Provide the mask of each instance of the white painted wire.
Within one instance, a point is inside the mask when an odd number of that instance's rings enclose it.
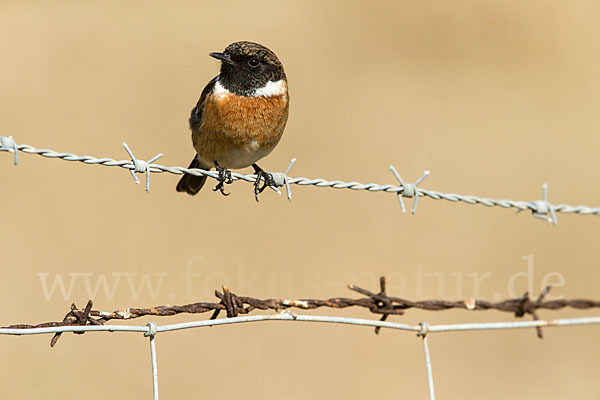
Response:
[[[291,199],[290,185],[310,186],[340,189],[361,190],[372,192],[387,192],[397,194],[402,201],[402,197],[413,198],[415,202],[412,211],[416,211],[417,197],[427,197],[431,199],[482,205],[489,207],[513,208],[518,212],[528,210],[535,216],[557,224],[556,213],[588,215],[600,216],[600,207],[591,207],[584,205],[551,204],[548,200],[547,185],[543,184],[543,200],[519,201],[504,199],[481,198],[477,196],[456,194],[424,189],[416,186],[428,175],[428,170],[415,184],[404,182],[393,166],[389,167],[399,181],[400,185],[370,183],[366,184],[352,181],[348,182],[318,178],[314,179],[302,177],[293,178],[286,175],[295,161],[295,158],[288,168],[286,172],[272,173],[278,186],[286,186],[288,193],[288,198]],[[198,176],[205,175],[214,179],[218,179],[218,172],[199,169],[191,169],[175,166],[165,166],[153,163],[161,154],[154,157],[147,162],[134,157],[128,146],[124,144],[131,158],[130,160],[115,160],[111,158],[98,158],[90,156],[81,156],[70,153],[61,153],[46,149],[39,149],[25,144],[17,145],[11,137],[0,137],[0,151],[15,152],[19,151],[29,154],[35,154],[45,157],[85,163],[90,164],[124,168],[130,171],[138,183],[135,173],[146,173],[146,190],[149,190],[149,179],[150,173],[169,173],[179,175],[186,173]],[[232,179],[253,183],[256,179],[256,175],[252,174],[245,175],[233,172]],[[15,156],[15,165],[17,160]]]

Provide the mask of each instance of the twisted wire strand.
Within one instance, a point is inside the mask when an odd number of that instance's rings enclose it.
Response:
[[[534,320],[539,320],[537,310],[559,310],[565,308],[588,310],[600,308],[600,301],[589,299],[569,299],[547,300],[550,287],[544,289],[537,299],[532,299],[527,292],[523,296],[494,303],[482,300],[471,299],[454,301],[438,300],[413,301],[391,296],[386,293],[386,279],[382,276],[379,281],[379,292],[374,292],[351,284],[347,288],[362,295],[361,299],[340,297],[324,299],[302,299],[298,300],[280,299],[261,299],[236,295],[226,286],[222,287],[223,291],[214,291],[219,302],[201,302],[183,305],[166,305],[147,308],[126,308],[110,312],[93,309],[93,303],[90,299],[82,310],[72,304],[70,310],[61,321],[49,322],[34,325],[28,324],[18,324],[0,327],[0,331],[5,330],[52,328],[71,326],[103,325],[112,320],[131,320],[148,316],[167,317],[179,314],[197,314],[213,312],[210,319],[214,321],[223,311],[230,318],[260,310],[287,311],[293,314],[292,309],[311,310],[320,308],[343,309],[351,307],[359,307],[381,316],[379,321],[385,321],[392,315],[401,316],[409,309],[418,309],[428,311],[442,311],[454,309],[477,311],[494,310],[513,314],[517,317],[532,316]],[[62,332],[58,330],[51,341],[51,346],[55,345]],[[538,337],[543,338],[541,327],[536,327]],[[375,333],[379,333],[379,327],[375,327]]]
[[[569,214],[591,215],[600,216],[600,207],[591,207],[584,205],[573,206],[566,204],[553,205],[546,200],[528,201],[517,201],[506,199],[483,198],[472,195],[464,195],[453,193],[445,193],[438,191],[414,187],[414,196],[427,197],[434,200],[444,200],[455,203],[460,202],[473,205],[479,204],[489,207],[514,208],[517,212],[529,210],[536,216],[541,216],[545,219],[552,220],[548,217],[543,216],[553,212]],[[71,153],[58,152],[48,149],[39,149],[27,144],[15,145],[11,147],[5,145],[6,137],[2,137],[3,141],[0,151],[14,151],[15,148],[23,153],[34,154],[44,157],[79,162],[86,164],[125,168],[132,171],[136,171],[136,166],[132,160],[117,160],[106,157],[98,158],[86,155],[82,156]],[[365,184],[354,181],[346,182],[339,180],[328,180],[320,178],[313,179],[304,177],[291,178],[284,175],[287,185],[312,186],[323,188],[346,189],[359,191],[395,193],[399,196],[412,197],[412,193],[405,194],[405,189],[403,185],[369,183]],[[179,175],[186,173],[197,176],[204,175],[218,180],[218,172],[199,169],[192,169],[176,166],[166,166],[149,162],[146,169],[150,173],[168,173]],[[256,180],[256,174],[243,174],[232,172],[233,180],[239,180],[252,183]],[[283,181],[277,186],[284,186]],[[406,183],[406,186],[415,185]]]

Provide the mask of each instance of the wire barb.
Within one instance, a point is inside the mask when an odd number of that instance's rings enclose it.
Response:
[[[80,325],[84,326],[88,324],[101,324],[101,322],[97,322],[96,320],[92,319],[90,314],[93,306],[92,300],[89,300],[85,308],[81,311],[77,309],[75,303],[71,303],[71,310],[64,316],[62,324],[65,326],[76,325]],[[51,341],[50,346],[54,347],[61,336],[63,332],[58,332],[52,337]],[[73,332],[76,334],[82,334],[85,332]]]
[[[15,141],[14,141],[12,136],[4,137],[5,136],[0,136],[0,151],[6,151],[14,153],[14,159],[13,164],[16,166],[18,163],[18,146]]]
[[[536,311],[538,308],[542,308],[542,303],[549,292],[552,286],[546,286],[542,291],[535,302],[531,301],[531,300],[527,291],[521,298],[516,300],[518,304],[515,314],[516,317],[522,317],[526,314],[531,315],[534,321],[538,321],[539,319]],[[543,333],[541,327],[537,326],[536,331],[538,338],[543,339]]]
[[[542,184],[543,196],[542,200],[533,201],[529,203],[533,216],[535,217],[557,225],[557,218],[554,210],[559,206],[553,206],[548,200],[548,187],[547,183]],[[515,213],[523,211],[522,209],[517,209]],[[550,213],[550,216],[546,215]]]
[[[390,169],[396,178],[401,184],[402,188],[402,191],[397,192],[398,197],[403,213],[407,211],[402,197],[413,198],[414,196],[413,207],[411,213],[415,215],[418,203],[419,193],[417,186],[431,173],[427,169],[422,176],[414,183],[406,183],[399,174],[393,165],[390,165],[389,169]]]
[[[554,211],[552,204],[549,203],[548,198],[548,186],[545,182],[542,187],[543,191],[543,200],[534,202],[536,209],[534,213],[535,217],[546,220],[546,221],[551,222],[555,225],[557,225],[557,218]],[[551,217],[546,216],[547,213],[550,213]]]
[[[279,188],[285,186],[286,188],[287,197],[291,202],[291,192],[287,174],[296,161],[296,158],[292,159],[285,172],[269,172],[268,174],[273,178],[270,185],[268,187],[274,191],[278,194],[281,195]],[[262,180],[267,179],[263,177]]]
[[[286,188],[287,199],[291,201],[292,197],[289,180],[287,175],[295,163],[297,158],[293,158],[288,166],[284,172],[271,172],[271,174],[275,183],[278,187],[285,186]],[[281,194],[280,192],[277,193]]]
[[[362,294],[371,298],[373,302],[373,306],[370,307],[370,311],[374,313],[383,314],[379,321],[386,321],[390,314],[399,315],[405,314],[404,312],[393,306],[393,300],[386,295],[386,280],[383,275],[380,279],[380,292],[376,294],[369,291],[353,285],[348,286],[349,289],[358,293]],[[375,327],[375,334],[379,334],[380,330],[380,327]]]
[[[123,145],[130,157],[132,162],[132,165],[129,170],[134,180],[138,185],[140,182],[135,173],[146,173],[146,192],[149,192],[150,182],[150,173],[153,166],[152,163],[164,155],[161,152],[149,160],[147,161],[142,160],[138,160],[125,142],[123,142]]]

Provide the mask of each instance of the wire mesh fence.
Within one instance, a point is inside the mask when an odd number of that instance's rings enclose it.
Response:
[[[349,289],[363,296],[359,298],[302,299],[298,300],[278,299],[261,299],[235,295],[225,285],[222,291],[214,291],[219,302],[201,302],[178,306],[170,305],[147,308],[126,308],[110,312],[93,309],[93,301],[89,301],[83,309],[79,309],[73,303],[70,310],[61,321],[34,324],[17,324],[0,328],[0,334],[11,335],[54,334],[49,345],[55,346],[62,334],[68,332],[79,334],[102,331],[143,333],[150,341],[151,362],[154,399],[158,399],[158,379],[155,337],[160,333],[203,327],[266,321],[287,321],[328,323],[374,327],[377,334],[383,328],[414,332],[423,342],[430,400],[435,398],[434,378],[427,336],[432,333],[466,331],[482,331],[535,328],[538,337],[542,338],[542,327],[551,327],[600,324],[600,317],[591,317],[545,320],[538,319],[537,310],[557,310],[565,308],[584,309],[600,308],[600,301],[585,299],[574,299],[544,300],[550,288],[546,288],[537,299],[531,299],[528,293],[518,298],[495,302],[473,299],[456,301],[434,300],[412,301],[387,295],[385,277],[380,277],[380,292],[374,292],[349,284]],[[429,311],[441,311],[455,309],[474,311],[494,310],[513,314],[517,317],[532,316],[533,321],[518,321],[432,325],[427,322],[421,322],[417,325],[386,321],[392,315],[401,316],[409,309],[417,309]],[[105,323],[115,320],[123,321],[146,317],[166,317],[184,313],[195,314],[212,312],[210,319],[167,325],[159,325],[153,321],[143,325],[109,325]],[[340,309],[357,306],[382,317],[378,320],[329,316],[299,315],[292,310],[308,310],[320,308]],[[274,310],[276,314],[246,315],[256,310]],[[216,319],[224,310],[226,318]]]

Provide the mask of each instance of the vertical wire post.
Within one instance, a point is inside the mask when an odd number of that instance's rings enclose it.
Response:
[[[429,350],[428,346],[427,331],[428,333],[429,324],[426,322],[421,322],[421,331],[416,335],[423,338],[423,342],[426,365],[430,399],[431,400],[435,400],[435,395],[433,377]]]
[[[145,336],[150,338],[151,360],[152,366],[153,390],[153,400],[159,400],[158,387],[157,362],[156,356],[155,335],[157,331],[157,326],[155,322],[150,322],[147,324],[148,328],[148,332],[144,333],[144,337]]]

